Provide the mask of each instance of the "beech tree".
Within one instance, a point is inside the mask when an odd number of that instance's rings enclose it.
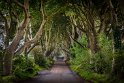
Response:
[[[2,2],[10,9],[8,13],[10,17],[13,17],[10,19],[14,19],[13,18],[17,20],[17,24],[15,24],[15,29],[13,34],[14,34],[14,35],[11,40],[11,41],[9,40],[10,36],[10,32],[8,30],[9,28],[12,29],[14,28],[14,25],[12,24],[11,24],[12,22],[8,20],[6,16],[4,16],[5,14],[3,12],[3,8],[1,11],[1,15],[5,22],[6,34],[6,40],[7,42],[5,50],[4,59],[4,70],[3,68],[4,72],[4,75],[8,75],[11,74],[12,68],[12,60],[15,54],[19,54],[23,52],[26,56],[37,44],[43,34],[43,31],[45,27],[45,25],[53,16],[54,15],[63,9],[63,7],[58,9],[56,7],[55,11],[54,9],[50,11],[46,12],[45,11],[45,3],[47,3],[47,2],[43,0],[39,0],[35,1],[38,3],[35,3],[40,5],[40,7],[38,5],[37,9],[38,7],[41,9],[37,10],[40,11],[41,16],[40,16],[42,20],[40,24],[38,29],[37,29],[36,33],[33,33],[33,37],[32,38],[27,40],[27,36],[26,38],[27,32],[29,32],[29,24],[30,24],[33,17],[31,16],[30,11],[30,10],[33,6],[29,4],[35,4],[31,1],[27,0],[22,1],[14,0],[7,0],[7,2],[3,1]],[[24,43],[20,48],[19,45],[21,41],[22,39]],[[16,10],[14,8],[14,7],[20,8],[21,10],[22,11]],[[18,12],[19,11],[20,13],[20,15],[17,14]],[[49,14],[50,12],[52,11],[52,14]],[[8,24],[8,23],[10,22],[10,27]],[[22,22],[18,22],[21,20],[22,20]],[[48,13],[48,15],[46,15],[47,13]],[[7,5],[9,4],[10,6]],[[17,30],[16,28],[17,26]],[[48,2],[49,4],[49,1]]]
[[[0,3],[0,16],[4,21],[5,27],[4,25],[5,32],[5,36],[4,34],[5,39],[4,44],[5,42],[5,48],[6,49],[2,50],[4,58],[2,56],[3,61],[2,66],[3,64],[4,75],[10,75],[12,72],[12,60],[16,55],[20,55],[22,52],[25,56],[29,56],[28,55],[33,48],[37,45],[41,45],[43,55],[49,56],[53,51],[55,52],[58,50],[62,50],[65,54],[66,55],[71,55],[69,49],[73,46],[75,42],[83,49],[89,49],[90,51],[91,56],[94,55],[99,52],[101,47],[99,45],[98,36],[103,33],[108,37],[113,40],[113,54],[116,54],[116,52],[120,53],[122,50],[122,45],[123,29],[124,23],[122,18],[124,13],[122,2],[121,0],[117,1],[118,0],[111,1],[113,0],[95,0],[97,1],[91,0],[59,0],[35,0],[37,1],[29,0],[1,0]],[[82,35],[85,35],[87,39],[87,45],[80,43],[79,40],[81,39]],[[114,56],[113,59],[112,71],[115,71],[116,67],[116,59]]]

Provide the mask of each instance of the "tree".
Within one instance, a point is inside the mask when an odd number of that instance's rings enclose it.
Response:
[[[8,46],[6,49],[4,57],[4,75],[7,75],[11,73],[12,67],[12,60],[14,53],[17,48],[20,41],[23,37],[24,31],[26,27],[27,29],[28,24],[30,20],[29,8],[29,4],[28,0],[25,0],[24,3],[24,5],[17,1],[14,1],[14,3],[15,3],[20,7],[22,8],[25,14],[24,13],[25,16],[22,22],[19,26],[16,34],[14,38],[13,39],[12,43],[9,45]],[[12,3],[11,0],[10,3]]]

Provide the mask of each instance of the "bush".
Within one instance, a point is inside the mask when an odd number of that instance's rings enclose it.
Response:
[[[94,70],[94,72],[101,74],[111,73],[109,72],[111,72],[112,58],[111,59],[110,55],[106,54],[108,55],[105,55],[104,52],[101,52],[101,51],[93,55],[92,60],[91,58],[92,63],[91,64],[92,70]]]
[[[32,53],[34,56],[35,63],[40,66],[45,68],[49,68],[53,62],[52,58],[50,57],[43,56],[45,55],[43,53],[40,46],[38,46],[36,47],[32,50]]]
[[[114,70],[112,74],[113,75],[117,77],[119,79],[124,79],[124,52],[119,52],[121,53],[116,53],[114,58],[115,58]]]
[[[84,78],[88,80],[90,80],[96,83],[106,83],[108,78],[108,74],[110,74],[112,65],[112,60],[113,56],[112,49],[112,41],[108,39],[105,35],[101,34],[101,36],[100,34],[98,38],[99,40],[99,44],[100,48],[101,48],[99,52],[94,54],[92,53],[91,52],[89,48],[81,48],[76,42],[74,45],[71,49],[72,55],[73,53],[75,57],[72,57],[70,61],[71,65],[71,68]],[[86,40],[87,42],[85,35],[79,42],[83,44],[87,44],[87,43]]]
[[[26,56],[19,56],[15,58],[14,61],[14,69],[13,74],[19,79],[27,79],[35,75],[36,73],[37,75],[37,73],[40,69],[41,68],[37,66],[33,61],[29,59],[28,60],[24,57]]]
[[[8,76],[6,76],[0,77],[0,83],[13,83],[13,81],[15,77],[12,75]]]

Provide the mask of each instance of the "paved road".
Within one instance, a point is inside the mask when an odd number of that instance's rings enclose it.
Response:
[[[26,81],[20,82],[18,83],[85,83],[87,82],[83,82],[85,81],[77,75],[77,74],[70,70],[68,66],[67,66],[65,62],[59,61],[57,63],[56,61],[53,67],[52,67],[50,71],[46,70],[41,72],[39,72],[39,75],[31,79]]]

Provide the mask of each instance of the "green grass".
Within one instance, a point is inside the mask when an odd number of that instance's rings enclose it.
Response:
[[[106,74],[102,74],[96,73],[92,71],[86,70],[80,68],[81,65],[72,65],[69,67],[84,79],[87,81],[91,81],[93,83],[124,83],[124,79],[119,79],[115,76],[110,75],[110,73]]]
[[[79,68],[76,68],[79,66],[71,66],[71,69],[77,73],[83,78],[86,80],[90,81],[94,83],[109,83],[108,80],[108,76],[103,74],[99,74],[97,73],[91,72],[84,70],[83,70]]]

